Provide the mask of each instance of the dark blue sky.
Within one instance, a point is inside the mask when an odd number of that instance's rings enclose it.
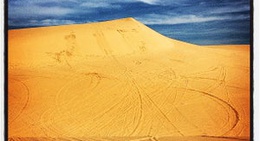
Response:
[[[147,25],[157,31],[169,37],[197,44],[245,44],[249,43],[250,29],[250,0],[123,0],[58,0],[8,0],[8,22],[9,28],[19,28],[41,26],[62,25],[66,24],[83,23],[95,22],[128,17],[132,17]]]

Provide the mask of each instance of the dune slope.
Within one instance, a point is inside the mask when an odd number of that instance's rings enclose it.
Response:
[[[132,18],[126,18],[110,21],[97,23],[48,27],[14,30],[10,30],[8,36],[8,130],[9,138],[15,140],[33,140],[37,138],[41,140],[53,140],[57,139],[64,140],[78,140],[82,139],[91,140],[144,140],[171,140],[167,137],[194,139],[199,140],[207,138],[225,140],[244,139],[249,137],[250,128],[250,61],[249,46],[234,46],[203,47],[168,38],[154,31]]]

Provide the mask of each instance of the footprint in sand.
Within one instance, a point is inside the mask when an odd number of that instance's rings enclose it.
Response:
[[[71,57],[69,56],[73,56],[76,46],[76,34],[75,36],[74,32],[72,32],[68,35],[67,35],[64,37],[66,41],[66,56]]]
[[[64,38],[66,41],[66,47],[65,49],[58,52],[47,52],[45,53],[49,55],[55,60],[57,61],[55,62],[61,63],[65,63],[69,66],[71,67],[71,64],[69,63],[71,59],[75,54],[75,48],[77,47],[76,42],[76,34],[73,32],[72,32],[69,34],[64,36]]]

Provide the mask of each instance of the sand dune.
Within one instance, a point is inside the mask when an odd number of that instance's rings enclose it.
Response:
[[[240,46],[236,45],[203,47],[168,38],[154,31],[132,18],[127,18],[97,23],[48,27],[14,30],[9,30],[8,36],[8,132],[10,140],[72,140],[155,140],[164,141],[173,139],[182,140],[243,140],[249,138],[250,126],[250,72],[249,45]]]

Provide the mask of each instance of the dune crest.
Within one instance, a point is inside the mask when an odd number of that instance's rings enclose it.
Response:
[[[177,137],[185,137],[204,138],[208,137],[216,139],[220,138],[235,139],[249,137],[250,128],[250,87],[250,69],[248,44],[242,47],[246,49],[237,49],[239,45],[233,45],[231,50],[229,46],[208,47],[203,47],[168,38],[156,32],[131,17],[122,19],[96,23],[12,30],[8,32],[8,116],[9,138],[15,140],[19,138],[32,139],[36,138],[63,139],[82,139],[90,137],[100,138],[105,137],[111,137],[107,140],[120,140],[116,137],[128,139],[125,137],[137,137],[137,140],[168,140],[168,136]]]

